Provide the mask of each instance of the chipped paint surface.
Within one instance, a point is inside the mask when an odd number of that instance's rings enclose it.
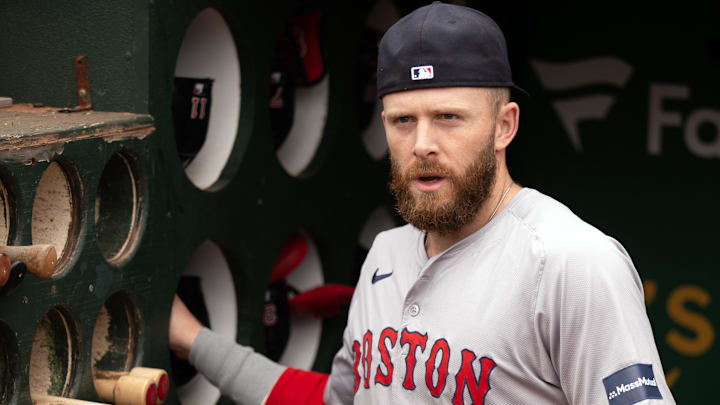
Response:
[[[65,144],[63,142],[40,147],[8,151],[4,151],[0,150],[0,160],[14,162],[22,163],[26,165],[30,165],[39,162],[50,162],[63,153]]]
[[[4,160],[31,164],[35,162],[49,161],[62,154],[65,144],[86,139],[99,138],[111,142],[133,139],[143,139],[155,131],[153,118],[149,115],[115,112],[82,111],[78,112],[59,112],[57,108],[43,107],[34,107],[30,104],[17,104],[7,108],[0,108],[0,160]]]

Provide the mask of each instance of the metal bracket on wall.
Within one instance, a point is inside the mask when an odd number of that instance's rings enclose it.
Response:
[[[74,67],[76,79],[76,85],[78,101],[78,106],[71,108],[65,108],[58,110],[61,112],[72,112],[90,110],[92,109],[90,87],[89,70],[86,57],[82,55],[80,56],[74,57]]]

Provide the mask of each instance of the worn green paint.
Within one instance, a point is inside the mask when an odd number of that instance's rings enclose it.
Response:
[[[29,402],[28,369],[32,340],[40,320],[50,308],[60,304],[66,309],[68,320],[77,330],[77,359],[73,369],[73,380],[68,393],[74,396],[97,399],[92,383],[90,359],[93,326],[101,308],[109,296],[117,291],[127,291],[136,299],[138,310],[144,313],[143,321],[156,322],[167,314],[159,314],[158,304],[153,298],[153,279],[163,280],[163,257],[155,251],[156,239],[150,215],[143,217],[139,243],[132,256],[119,268],[107,263],[99,249],[95,236],[95,202],[102,172],[107,163],[119,151],[136,155],[139,175],[147,189],[147,178],[153,174],[154,166],[150,136],[140,139],[133,138],[107,142],[105,138],[89,137],[74,142],[71,129],[61,151],[50,160],[61,162],[69,174],[78,209],[78,225],[73,229],[71,237],[77,243],[63,267],[67,268],[60,277],[42,280],[29,275],[12,295],[1,298],[0,317],[17,336],[19,352],[13,353],[17,358],[18,370],[14,377],[14,396],[20,404]],[[31,244],[30,222],[35,187],[50,162],[37,160],[29,164],[21,159],[0,159],[0,178],[8,190],[10,203],[10,244]],[[147,204],[148,212],[157,211],[158,202]],[[80,133],[87,130],[80,126],[74,130]],[[162,338],[149,334],[156,341]],[[136,351],[142,355],[144,347]],[[94,130],[102,131],[102,125]]]
[[[0,321],[0,401],[5,404],[13,394],[14,390],[13,372],[16,367],[16,358],[17,348],[16,341],[9,327],[4,322]]]

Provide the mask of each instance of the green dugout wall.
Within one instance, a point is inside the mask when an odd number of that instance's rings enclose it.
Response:
[[[57,275],[44,281],[29,275],[10,295],[0,297],[0,404],[28,404],[31,389],[98,402],[92,378],[94,368],[126,370],[136,365],[172,369],[167,347],[167,318],[181,275],[215,274],[202,281],[222,303],[207,303],[211,323],[244,344],[267,351],[263,322],[265,290],[276,258],[286,240],[299,231],[312,243],[296,284],[302,289],[325,283],[353,285],[361,249],[377,230],[400,222],[389,213],[392,201],[385,188],[388,165],[372,119],[372,85],[363,67],[372,62],[372,34],[423,2],[352,3],[297,1],[199,1],[49,2],[11,0],[0,3],[0,96],[14,97],[15,102],[60,107],[77,105],[72,57],[87,56],[94,112],[59,113],[36,106],[22,112],[0,109],[0,174],[4,212],[0,244],[55,243],[63,253]],[[647,307],[669,383],[678,403],[702,402],[714,394],[705,377],[714,374],[718,320],[715,233],[720,221],[716,208],[720,198],[715,186],[720,154],[720,108],[716,96],[720,57],[719,6],[686,3],[670,8],[627,5],[622,2],[545,4],[468,1],[497,20],[506,33],[515,80],[533,95],[522,107],[520,132],[509,151],[510,171],[519,183],[545,192],[570,206],[577,214],[620,241],[630,253],[644,281]],[[314,12],[323,14],[327,74],[311,85],[296,87],[293,126],[284,144],[276,146],[269,107],[274,95],[269,83],[281,38],[293,17]],[[185,170],[176,146],[172,101],[174,76],[201,75],[215,79],[207,140],[219,150],[201,152]],[[333,353],[340,347],[344,313],[321,321],[301,319],[308,342],[291,341],[287,350],[310,354],[296,362],[327,372]],[[204,387],[179,384],[172,375],[171,395],[166,403],[232,403]]]

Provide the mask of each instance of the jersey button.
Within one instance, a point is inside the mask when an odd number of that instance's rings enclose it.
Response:
[[[417,304],[413,304],[409,307],[408,311],[410,315],[414,317],[418,315],[420,310],[419,306]]]

